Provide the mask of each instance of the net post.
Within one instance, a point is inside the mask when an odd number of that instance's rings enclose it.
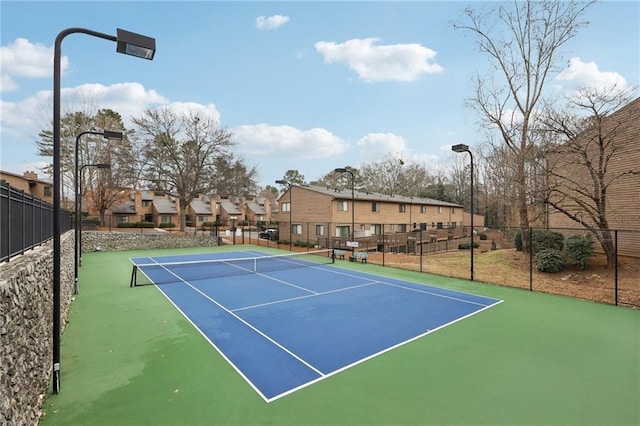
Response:
[[[130,283],[130,287],[134,287],[137,279],[137,269],[138,269],[137,265],[134,265],[132,271],[131,279]]]
[[[334,247],[331,251],[330,255],[331,257],[331,263],[335,263],[336,256],[335,249]]]

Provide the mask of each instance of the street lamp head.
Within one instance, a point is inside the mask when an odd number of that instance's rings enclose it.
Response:
[[[348,171],[346,168],[336,168],[334,171],[334,172],[339,173],[344,173]]]
[[[458,144],[452,146],[452,151],[459,153],[465,152],[469,152],[469,147],[465,144]]]
[[[99,163],[95,165],[98,169],[111,169],[111,164],[109,163]]]
[[[105,130],[102,132],[104,138],[109,139],[122,140],[123,138],[123,133],[121,132],[117,132]]]
[[[281,180],[283,179],[279,180],[276,180],[275,183],[277,184],[286,185],[289,183],[285,180]]]
[[[155,39],[150,37],[117,28],[117,47],[116,51],[118,52],[145,59],[152,60],[155,54],[156,48]]]

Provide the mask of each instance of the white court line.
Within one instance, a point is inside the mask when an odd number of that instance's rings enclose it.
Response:
[[[310,295],[301,296],[285,299],[278,300],[244,307],[233,309],[232,312],[236,312],[255,308],[265,306],[287,302],[291,301],[320,296],[328,294],[333,293],[354,289],[367,286],[374,284],[379,283],[379,281],[372,281],[370,282],[353,286],[336,289],[324,292],[315,293]]]

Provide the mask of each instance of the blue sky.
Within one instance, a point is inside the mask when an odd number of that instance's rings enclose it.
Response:
[[[272,184],[289,169],[298,169],[309,182],[338,167],[349,166],[396,157],[426,165],[429,170],[443,169],[454,158],[449,146],[462,142],[472,147],[483,142],[477,118],[464,102],[472,93],[472,76],[490,68],[487,58],[479,53],[470,35],[453,29],[449,22],[462,19],[465,6],[490,7],[493,3],[455,1],[393,2],[227,2],[209,1],[187,2],[38,2],[1,0],[1,93],[0,127],[2,170],[20,173],[41,168],[46,160],[36,155],[37,132],[51,125],[53,43],[58,33],[67,27],[82,27],[114,35],[117,27],[156,38],[157,54],[152,62],[115,53],[115,43],[81,34],[67,36],[62,45],[63,62],[62,91],[63,114],[88,99],[98,108],[111,108],[123,114],[125,121],[148,108],[168,106],[178,111],[195,108],[208,112],[236,134],[234,152],[260,171],[260,185]],[[604,1],[590,7],[585,18],[591,22],[562,50],[566,67],[552,85],[567,87],[581,83],[606,84],[614,82],[638,87],[640,80],[640,1]]]

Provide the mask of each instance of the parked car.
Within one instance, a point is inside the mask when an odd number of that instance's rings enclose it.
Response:
[[[264,230],[259,233],[259,238],[266,239],[274,241],[278,239],[278,230],[273,228],[269,228]]]

